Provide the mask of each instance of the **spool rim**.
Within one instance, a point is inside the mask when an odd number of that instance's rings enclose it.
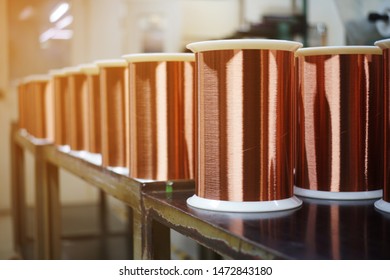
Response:
[[[64,74],[67,75],[78,74],[82,74],[81,69],[77,66],[72,66],[74,67],[69,67],[63,68]]]
[[[104,67],[126,67],[127,65],[126,60],[122,59],[107,59],[103,60],[98,60],[93,63],[99,67],[99,68]]]
[[[42,74],[35,74],[37,75],[32,75],[25,77],[22,81],[23,84],[26,84],[32,82],[46,82],[50,81],[50,75]]]
[[[296,51],[295,56],[296,54],[296,57],[306,56],[325,55],[335,55],[352,54],[375,55],[382,55],[382,49],[376,46],[323,46],[321,47],[312,47],[302,48]]]
[[[252,201],[246,202],[224,201],[216,200],[212,199],[202,198],[196,195],[194,195],[187,199],[187,204],[192,207],[200,209],[216,211],[225,212],[240,212],[244,213],[253,212],[270,212],[288,210],[296,208],[302,205],[302,201],[293,195],[291,198],[269,201]]]
[[[380,189],[378,190],[369,191],[347,192],[338,192],[326,191],[310,190],[294,186],[294,194],[300,196],[311,198],[323,199],[336,200],[361,200],[381,198],[384,192]]]
[[[189,49],[195,53],[200,52],[218,50],[243,50],[248,49],[257,50],[266,49],[270,50],[291,51],[295,51],[303,46],[301,43],[293,41],[282,40],[270,39],[229,39],[227,40],[217,40],[203,41],[191,43],[186,46]]]
[[[384,40],[379,40],[374,43],[375,45],[376,46],[382,48],[380,49],[385,49],[390,48],[390,39],[382,39]]]
[[[374,203],[375,208],[383,212],[390,213],[390,203],[385,201],[382,199],[379,200]]]
[[[79,65],[79,67],[80,71],[84,73],[84,74],[95,75],[99,74],[99,68],[96,64],[92,64],[93,63],[89,64],[83,64]]]

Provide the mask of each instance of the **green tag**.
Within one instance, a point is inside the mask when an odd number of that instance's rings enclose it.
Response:
[[[175,184],[171,181],[168,181],[166,185],[166,193],[172,193],[173,191],[173,184]]]

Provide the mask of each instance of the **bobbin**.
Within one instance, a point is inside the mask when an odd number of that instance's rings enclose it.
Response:
[[[128,61],[129,75],[130,119],[130,174],[134,179],[165,181],[173,179],[193,179],[195,170],[195,120],[194,65],[195,58],[193,54],[173,53],[150,53],[146,54],[134,54],[122,56]]]
[[[27,87],[25,81],[24,83],[24,79],[20,79],[18,82],[17,86],[18,104],[18,127],[21,132],[26,133],[27,133],[27,124],[28,120],[27,115],[28,108],[26,98],[27,100]]]
[[[384,95],[383,99],[384,107],[384,166],[383,170],[384,172],[383,195],[381,199],[375,202],[375,207],[380,210],[386,212],[390,213],[390,123],[389,119],[390,113],[390,39],[386,39],[375,42],[375,45],[381,48],[383,52],[383,69]]]
[[[51,108],[52,107],[50,103],[51,99],[50,83],[50,76],[46,75],[33,75],[26,77],[23,81],[23,90],[21,93],[24,97],[19,101],[24,103],[20,109],[25,110],[24,115],[22,113],[25,128],[29,135],[34,138],[29,139],[40,144],[50,143],[53,139],[52,128],[50,120],[52,119]]]
[[[87,129],[88,125],[87,114],[87,98],[86,77],[79,67],[75,66],[76,67],[69,67],[63,69],[66,76],[68,80],[69,94],[68,98],[69,110],[70,125],[69,129],[70,139],[69,145],[72,152],[76,152],[83,151],[87,150]]]
[[[263,212],[285,210],[299,207],[302,202],[293,195],[293,135],[295,91],[294,84],[294,52],[303,45],[296,42],[280,40],[244,39],[240,40],[218,40],[192,43],[186,46],[196,54],[197,77],[198,127],[198,169],[195,195],[187,199],[187,204],[193,207],[218,211],[241,212]]]
[[[101,116],[102,156],[102,165],[120,174],[128,175],[129,171],[128,146],[129,129],[128,120],[128,90],[127,82],[128,78],[126,61],[122,59],[111,59],[107,60],[99,60],[94,62],[99,68],[100,89],[101,99]]]
[[[69,129],[70,125],[69,98],[68,80],[64,69],[54,69],[49,71],[51,77],[53,90],[54,100],[54,144],[56,144],[61,151],[67,152],[70,150],[69,146],[70,142],[70,138]]]
[[[102,140],[101,129],[101,112],[100,91],[99,68],[96,64],[91,63],[87,64],[82,64],[78,66],[80,70],[85,76],[85,104],[86,122],[85,137],[85,151],[80,155],[83,159],[96,165],[102,165],[101,144]]]
[[[383,162],[382,158],[383,150],[383,126],[382,52],[379,47],[369,46],[349,46],[337,47],[325,47],[303,48],[296,52],[299,72],[298,76],[297,123],[297,160],[295,168],[295,181],[294,194],[313,198],[337,200],[354,200],[379,198],[382,194],[383,178]]]

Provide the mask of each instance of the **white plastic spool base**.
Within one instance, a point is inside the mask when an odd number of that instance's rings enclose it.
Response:
[[[83,156],[82,158],[86,161],[95,165],[100,166],[102,165],[102,155],[97,153],[94,153],[86,152]]]
[[[80,158],[82,159],[86,153],[86,151],[80,150],[81,151],[71,150],[70,149],[69,154],[75,157]]]
[[[129,176],[129,169],[125,167],[107,167],[107,169],[115,173],[126,176]]]
[[[58,147],[58,151],[59,150],[64,153],[69,153],[71,150],[69,145],[59,145]]]
[[[325,191],[309,190],[294,186],[294,194],[300,196],[312,198],[322,199],[335,200],[359,200],[372,199],[381,198],[384,191],[380,190],[369,191],[357,192],[339,192]]]
[[[376,208],[381,211],[385,212],[390,213],[390,203],[385,201],[382,199],[379,200],[374,203],[375,207]]]
[[[72,151],[72,150],[68,153],[71,155],[75,157],[77,157],[95,165],[100,166],[102,165],[102,158],[101,154],[86,152],[88,151]]]
[[[302,201],[294,196],[290,198],[280,200],[266,201],[251,201],[245,202],[225,201],[217,200],[202,198],[196,195],[194,195],[186,200],[188,205],[196,208],[215,211],[226,212],[267,212],[280,211],[292,209],[296,208],[302,205]]]
[[[35,145],[45,145],[52,144],[52,141],[48,139],[44,138],[37,138],[28,133],[25,129],[21,129],[19,133],[24,137],[25,137],[31,142]]]
[[[135,180],[142,183],[147,183],[158,182],[158,180],[149,179],[137,178],[132,178]]]

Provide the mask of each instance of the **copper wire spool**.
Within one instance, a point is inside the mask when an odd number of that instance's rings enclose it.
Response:
[[[336,199],[360,199],[380,197],[383,184],[383,104],[382,59],[381,50],[376,47],[354,47],[325,47],[301,49],[297,51],[297,55],[299,63],[299,91],[297,103],[298,113],[297,142],[297,161],[295,175],[296,194],[313,197]]]
[[[47,139],[50,137],[49,131],[50,133],[47,123],[48,114],[47,107],[47,96],[49,93],[49,76],[43,75],[35,75],[26,78],[25,85],[25,90],[24,95],[26,96],[25,101],[24,107],[23,109],[27,110],[25,117],[27,131],[36,138]]]
[[[68,78],[69,96],[68,98],[69,110],[70,125],[69,130],[70,140],[69,144],[71,150],[76,151],[87,150],[87,144],[88,146],[87,137],[88,126],[87,113],[87,92],[86,75],[77,67],[73,67],[69,68],[65,68],[65,72]]]
[[[128,121],[126,117],[128,116],[127,109],[128,109],[127,84],[127,65],[125,60],[121,60],[111,60],[97,61],[96,63],[100,69],[101,117],[102,152],[102,165],[106,167],[128,167],[128,159],[127,155],[128,143]]]
[[[27,128],[27,112],[28,108],[26,98],[27,87],[26,82],[22,81],[18,84],[17,88],[18,94],[18,125],[19,129],[26,130]]]
[[[295,90],[294,85],[294,51],[302,45],[295,42],[272,40],[226,40],[194,43],[186,46],[196,53],[199,134],[198,169],[197,185],[195,199],[186,201],[192,206],[223,211],[236,211],[240,212],[281,210],[297,207],[302,203],[293,196],[293,162],[294,158],[293,139]],[[283,203],[274,203],[275,200],[287,203],[282,206]]]
[[[384,173],[383,192],[383,196],[382,199],[376,202],[375,206],[379,209],[386,212],[390,212],[390,118],[389,120],[390,114],[390,39],[386,39],[384,40],[378,41],[374,44],[382,49],[383,53],[383,90],[384,94],[383,98],[384,110],[383,114],[384,124],[384,165],[383,169]]]
[[[31,81],[28,81],[28,76],[25,80],[25,90],[24,94],[25,98],[24,99],[26,111],[25,116],[26,132],[27,130],[28,134],[33,135],[35,134],[35,122],[34,118],[35,114],[35,106],[31,106],[31,104],[35,104],[34,99],[33,89]]]
[[[68,78],[63,70],[51,70],[50,73],[52,77],[52,82],[54,97],[54,143],[61,146],[70,144],[70,138],[69,134],[70,124],[69,126],[70,118],[69,107]]]
[[[194,54],[143,54],[125,56],[129,64],[130,128],[130,175],[135,178],[164,181],[171,179],[187,179],[194,178],[195,150],[195,130],[194,73]]]
[[[91,153],[101,153],[101,113],[100,90],[99,73],[99,69],[96,65],[92,64],[88,64],[79,66],[81,70],[86,76],[87,98],[85,102],[86,104],[87,122],[86,126],[87,126],[86,132],[87,131],[86,139],[87,141],[86,150]]]

